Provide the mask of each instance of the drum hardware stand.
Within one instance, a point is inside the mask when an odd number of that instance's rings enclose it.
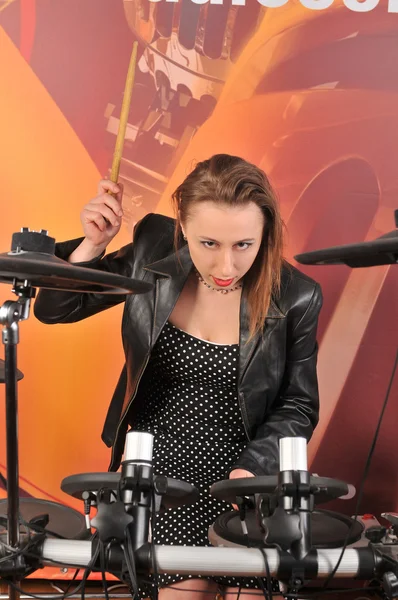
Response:
[[[17,346],[19,342],[19,322],[28,319],[30,310],[31,299],[35,297],[36,290],[30,285],[28,280],[19,281],[16,277],[13,282],[12,292],[18,296],[18,301],[6,301],[0,308],[0,323],[3,327],[2,334],[2,342],[5,348],[5,382],[6,404],[6,440],[7,462],[7,495],[8,499],[7,520],[7,544],[17,551],[20,549],[19,496],[18,422],[17,366]],[[11,253],[17,254],[26,250],[54,253],[55,240],[47,235],[47,231],[33,232],[24,227],[20,232],[13,234]],[[11,555],[9,560],[14,562],[14,572],[26,573],[21,556],[13,559]],[[9,584],[9,600],[15,600],[19,597],[19,593]],[[18,581],[17,577],[14,582]]]
[[[398,563],[396,559],[396,551],[394,556],[393,550],[397,548],[398,542],[398,515],[395,513],[383,513],[380,515],[390,522],[390,526],[388,529],[382,525],[370,527],[365,533],[365,536],[369,541],[372,547],[384,558],[388,557],[391,565],[389,569],[386,569],[382,576],[381,581],[382,587],[385,595],[388,600],[392,600],[398,597]],[[393,563],[395,563],[395,568],[391,568]]]
[[[120,494],[127,513],[132,516],[133,524],[129,526],[134,552],[149,540],[149,527],[154,487],[153,467],[152,466],[153,444],[154,439],[152,435],[148,433],[137,433],[134,435],[129,435],[127,439],[125,456],[122,462],[120,486]]]
[[[311,523],[311,513],[314,508],[314,494],[318,488],[310,484],[310,474],[307,469],[307,442],[305,438],[281,438],[280,443],[280,469],[278,479],[278,484],[272,501],[267,494],[258,494],[256,500],[256,508],[261,527],[264,531],[264,541],[266,545],[272,545],[291,555],[294,562],[289,581],[282,581],[282,587],[287,584],[292,593],[297,593],[304,584],[305,579],[317,574],[316,553],[312,548]],[[303,569],[300,564],[303,559],[311,562],[311,556],[315,558],[313,575],[310,568]]]
[[[307,555],[311,549],[311,526],[310,515],[314,507],[314,490],[310,484],[310,474],[306,471],[281,471],[279,475],[279,482],[276,490],[277,500],[277,505],[274,509],[267,494],[257,494],[256,505],[261,525],[265,532],[264,539],[267,545],[278,545],[283,550],[290,552],[295,559],[299,560]]]
[[[152,463],[153,439],[152,434],[142,432],[131,432],[126,438],[126,447],[125,456],[123,460],[117,498],[113,490],[104,488],[97,493],[83,492],[82,496],[85,507],[85,513],[89,514],[91,506],[97,507],[97,514],[91,521],[91,525],[98,531],[99,539],[104,542],[116,540],[122,543],[125,539],[126,529],[129,528],[133,544],[133,549],[137,550],[149,540],[149,527],[153,495],[157,491],[153,474]],[[159,498],[157,505],[160,510],[161,496]]]
[[[91,522],[93,527],[97,530],[101,542],[107,542],[112,544],[107,558],[110,565],[119,554],[115,543],[126,544],[130,539],[132,548],[132,557],[124,551],[125,563],[133,562],[132,571],[135,579],[135,571],[145,566],[144,572],[147,572],[148,559],[150,552],[148,541],[150,537],[150,522],[152,510],[156,513],[161,509],[161,497],[167,490],[167,479],[160,476],[154,477],[152,464],[153,442],[153,434],[142,432],[130,432],[126,438],[126,450],[122,465],[118,494],[118,498],[112,498],[114,492],[106,489],[100,491],[95,497],[94,501],[97,506],[97,514]],[[127,575],[125,567],[122,571]],[[153,498],[155,502],[153,507]]]
[[[9,580],[9,599],[16,600],[20,597],[15,584],[40,566],[36,557],[27,559],[24,555],[25,546],[39,557],[40,551],[37,546],[43,542],[43,532],[36,535],[26,535],[27,543],[20,533],[18,430],[18,412],[17,381],[19,373],[17,369],[17,345],[19,341],[19,322],[29,318],[31,299],[35,297],[37,287],[84,292],[96,291],[110,294],[143,293],[152,288],[150,284],[109,273],[103,273],[100,277],[96,271],[75,266],[55,257],[55,239],[48,236],[47,230],[31,231],[27,227],[12,235],[11,252],[0,256],[0,282],[12,284],[12,290],[18,297],[18,301],[7,301],[0,308],[0,323],[3,327],[2,340],[5,347],[4,376],[6,399],[7,500],[7,545],[0,543],[0,552],[6,560],[0,564],[0,573],[3,578]],[[140,502],[135,517],[140,526],[140,535],[144,535],[143,528],[142,507]],[[130,522],[133,518],[123,509],[124,516]],[[32,530],[39,523],[32,519]],[[85,521],[89,528],[89,518]],[[137,536],[136,545],[140,541]]]
[[[282,438],[280,442],[280,470],[277,487],[274,492],[260,493],[238,497],[237,502],[244,535],[248,535],[244,521],[247,508],[255,508],[258,521],[264,533],[263,538],[265,547],[275,547],[279,549],[283,568],[278,575],[281,594],[291,593],[299,595],[306,582],[317,577],[317,551],[312,548],[311,523],[311,513],[314,509],[315,497],[320,488],[311,482],[310,474],[307,469],[306,439],[302,438]],[[388,533],[383,526],[372,526],[365,534],[370,543],[370,547],[380,559],[384,561],[384,566],[379,575],[383,593],[388,600],[398,599],[398,574],[397,547],[398,515],[388,513],[383,515],[393,524]]]
[[[145,432],[129,432],[126,438],[126,450],[122,465],[121,474],[117,498],[112,490],[104,489],[95,494],[84,492],[85,503],[97,506],[97,515],[91,520],[91,524],[98,532],[100,543],[108,543],[106,561],[108,569],[115,574],[119,567],[120,578],[128,583],[133,594],[135,593],[136,572],[148,574],[148,567],[153,557],[150,542],[150,530],[151,514],[161,511],[162,497],[167,491],[167,478],[162,476],[154,476],[152,464],[153,442],[153,435]],[[125,548],[129,537],[133,551],[129,555]]]
[[[107,571],[126,581],[128,574],[132,582],[131,572],[135,575],[135,568],[144,574],[150,572],[152,563],[156,561],[160,572],[169,572],[170,561],[168,555],[173,553],[174,561],[171,572],[181,572],[180,567],[186,570],[187,566],[184,562],[190,550],[198,553],[191,560],[192,574],[197,573],[198,562],[203,565],[200,551],[218,551],[214,549],[152,546],[145,532],[149,532],[150,508],[148,493],[156,489],[156,477],[151,478],[151,462],[148,447],[152,442],[152,435],[145,433],[129,432],[117,498],[113,503],[116,511],[108,511],[113,522],[110,526],[105,521],[109,518],[106,514],[117,488],[102,487],[90,500],[97,502],[99,519],[93,522],[97,527],[101,545],[108,541],[101,564],[92,560],[98,555],[96,543],[92,541],[46,540],[35,552],[37,558],[34,562],[29,559],[32,568],[46,564],[46,557],[67,564],[71,562],[90,567],[97,571],[104,567]],[[316,578],[319,572],[324,573],[328,565],[336,562],[339,549],[330,550],[330,559],[327,550],[302,555],[294,550],[298,559],[290,551],[268,548],[262,554],[269,563],[269,572],[287,585],[282,593],[293,591],[299,597],[305,580]],[[397,544],[391,545],[385,553],[382,547],[372,546],[358,550],[348,550],[344,569],[361,579],[376,577],[378,582],[383,578],[383,587],[389,600],[398,596],[398,579]],[[140,534],[136,535],[134,552],[126,557],[125,546],[126,531],[135,524],[133,517],[126,512],[126,506],[137,509],[135,516]],[[287,438],[281,444],[284,454],[287,448],[307,444],[305,440]],[[281,462],[282,468],[287,467],[282,473],[289,473],[281,479],[290,483],[289,475],[295,471],[284,456]],[[287,508],[280,509],[292,512],[294,504],[291,495],[285,494]],[[255,576],[264,576],[264,563],[261,556],[257,556],[259,570]],[[254,553],[251,558],[247,555],[233,561],[237,566],[246,560],[250,566]],[[294,483],[300,488],[302,478],[300,472]],[[246,549],[231,549],[232,552],[254,552]],[[210,574],[215,563],[214,557],[211,561]],[[163,489],[157,489],[156,493],[165,493]],[[123,517],[123,523],[118,523],[118,517]],[[101,513],[101,506],[105,506],[105,512]],[[305,483],[304,490],[309,490]],[[10,576],[15,573],[14,567]],[[289,492],[295,488],[289,487]]]
[[[6,438],[7,460],[7,494],[8,498],[7,519],[7,544],[18,551],[20,539],[19,508],[19,472],[18,449],[18,422],[17,379],[17,345],[19,341],[19,322],[28,319],[31,299],[35,296],[35,290],[29,286],[29,281],[19,282],[15,279],[12,291],[20,297],[17,301],[6,301],[0,308],[0,322],[3,326],[2,335],[2,342],[5,348],[5,381],[6,403]],[[9,589],[10,600],[18,598],[18,593],[10,584]]]
[[[391,524],[389,530],[389,537],[394,536],[395,542],[396,543],[397,543],[398,533],[398,514],[396,513],[382,513],[381,516],[387,520]],[[398,212],[397,210],[397,214],[398,216]]]

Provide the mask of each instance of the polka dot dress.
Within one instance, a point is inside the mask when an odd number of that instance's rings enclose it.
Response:
[[[158,474],[175,478],[196,485],[200,494],[199,501],[192,505],[166,511],[156,517],[153,534],[154,544],[200,546],[209,546],[208,529],[220,514],[231,509],[231,505],[216,500],[209,493],[210,486],[217,481],[228,478],[228,472],[247,443],[237,398],[237,384],[239,345],[220,345],[198,339],[167,322],[152,352],[149,367],[150,375],[144,401],[132,428],[153,433],[155,437],[154,452],[154,471]],[[245,587],[258,587],[255,580],[221,577],[213,579],[224,585],[241,585]],[[158,582],[161,587],[188,577],[180,575],[159,575]]]

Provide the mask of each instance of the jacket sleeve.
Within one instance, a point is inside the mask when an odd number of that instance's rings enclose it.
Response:
[[[309,302],[290,328],[292,330],[288,334],[286,363],[278,399],[273,405],[266,421],[258,426],[254,439],[249,442],[237,462],[232,468],[241,468],[249,471],[256,475],[267,475],[279,473],[279,439],[283,437],[305,437],[308,442],[318,422],[319,414],[319,402],[318,385],[316,368],[318,348],[316,338],[318,318],[322,303],[321,287],[317,283]]]
[[[85,293],[54,290],[40,289],[34,304],[34,314],[42,322],[47,324],[68,323],[79,321],[125,301],[126,296],[122,294]],[[151,215],[146,215],[136,226],[134,232],[134,242],[127,245],[117,251],[105,256],[102,255],[88,262],[73,263],[77,266],[101,270],[109,273],[113,273],[130,278],[134,259],[134,246],[144,228],[144,224]],[[56,256],[66,261],[70,255],[82,242],[83,238],[77,239],[56,244]]]

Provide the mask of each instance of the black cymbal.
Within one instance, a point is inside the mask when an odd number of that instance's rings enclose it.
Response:
[[[232,479],[217,482],[211,486],[210,492],[216,499],[226,501],[232,504],[236,502],[236,496],[250,496],[259,493],[266,493],[271,494],[275,491],[278,484],[278,475],[262,476]],[[316,476],[310,476],[310,482],[311,486],[316,486],[318,490],[314,495],[314,501],[316,505],[321,504],[348,494],[349,489],[347,484],[341,481],[330,478],[323,478]]]
[[[398,229],[391,232],[372,241],[365,242],[332,247],[299,254],[295,258],[299,263],[311,265],[340,264],[345,264],[353,268],[385,265],[398,263]]]
[[[83,492],[97,492],[101,489],[105,488],[117,491],[119,486],[121,472],[100,472],[98,473],[86,473],[69,476],[63,479],[61,483],[61,490],[74,497],[81,499]],[[162,498],[162,507],[165,509],[178,507],[191,504],[197,501],[199,496],[198,490],[191,484],[171,478],[166,478],[166,490]],[[154,478],[156,482],[156,474]]]
[[[2,359],[0,359],[0,383],[4,383],[5,381],[5,361]],[[24,376],[22,372],[17,369],[17,380],[19,380],[23,379]]]
[[[27,281],[33,287],[78,292],[93,292],[105,294],[139,294],[147,292],[154,288],[151,284],[112,273],[75,265],[49,254],[34,252],[12,252],[0,254],[0,282],[12,284],[16,278],[19,282]]]
[[[42,499],[21,497],[19,499],[19,512],[24,521],[28,522],[43,515],[48,515],[49,520],[46,526],[49,532],[52,532],[65,539],[84,539],[88,537],[89,533],[86,526],[84,516],[76,510],[58,503]],[[4,499],[0,501],[0,542],[5,536],[7,527],[5,523],[7,518],[8,504],[8,500]],[[21,524],[21,533],[26,532],[26,526]]]

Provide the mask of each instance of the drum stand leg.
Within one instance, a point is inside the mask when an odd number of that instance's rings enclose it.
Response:
[[[8,499],[7,520],[7,542],[9,546],[18,549],[20,539],[19,522],[19,472],[17,426],[18,411],[17,406],[17,382],[16,363],[18,336],[18,324],[14,323],[9,326],[4,327],[2,334],[2,341],[5,347],[5,378],[7,383],[6,388],[6,438],[7,468],[7,495]],[[18,600],[19,594],[13,586],[9,585],[8,591],[10,600]],[[15,579],[13,583],[18,583]]]
[[[7,490],[8,505],[7,520],[7,544],[17,551],[20,549],[19,504],[19,469],[18,446],[18,406],[17,383],[17,345],[19,341],[19,321],[27,318],[29,313],[30,299],[33,295],[31,287],[26,284],[16,292],[21,296],[17,302],[6,301],[0,308],[0,322],[3,326],[2,339],[5,349],[5,386],[6,404],[5,408],[6,416]],[[11,585],[9,585],[9,600],[18,600],[20,596],[19,592]],[[16,576],[13,581],[16,585],[19,581]]]

